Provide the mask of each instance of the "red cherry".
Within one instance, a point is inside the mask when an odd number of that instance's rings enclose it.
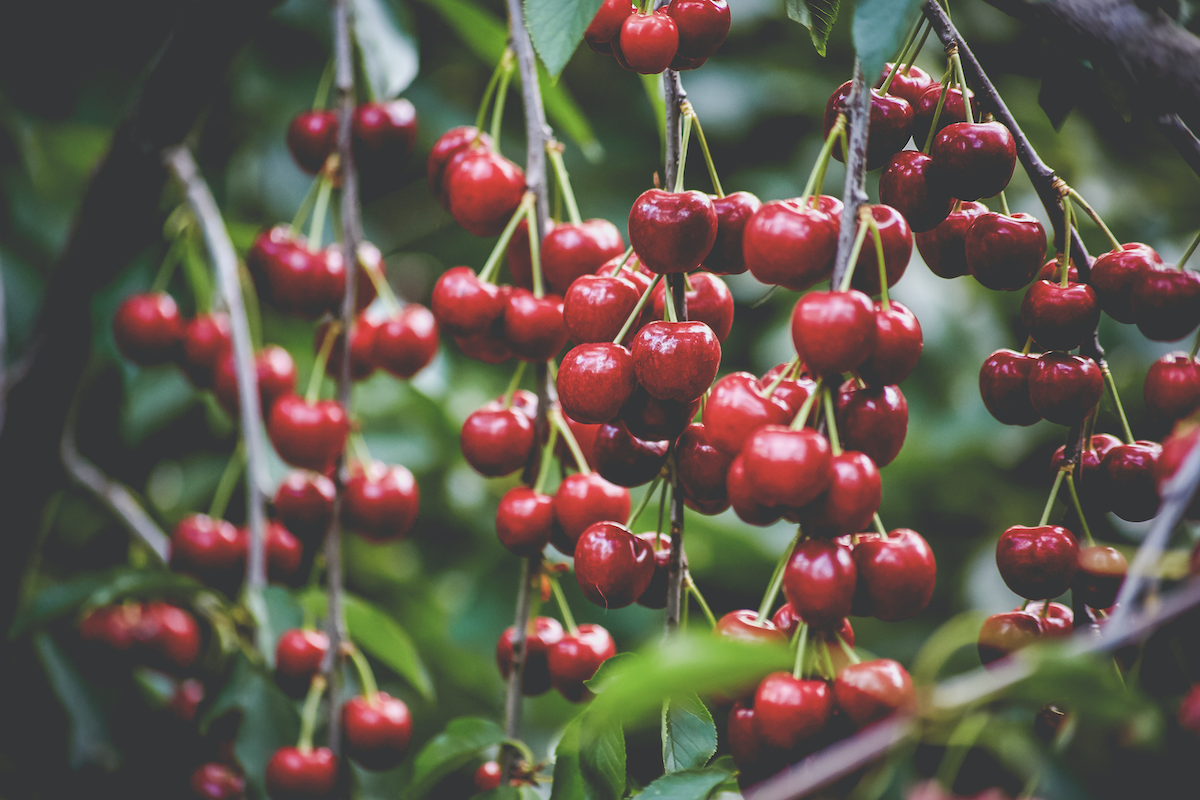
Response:
[[[438,139],[431,150],[427,164],[427,178],[431,193],[441,201],[444,207],[449,211],[445,189],[445,171],[450,161],[478,138],[481,145],[486,148],[492,148],[492,142],[487,133],[478,131],[474,126],[460,126],[449,130]]]
[[[174,359],[180,351],[180,347],[184,339],[186,326],[172,297],[164,293],[146,293],[131,296],[125,299],[117,309],[113,322],[113,334],[118,348],[125,357],[143,367],[165,363]]]
[[[919,321],[905,305],[893,300],[885,311],[881,302],[876,302],[874,311],[876,332],[874,349],[869,357],[858,368],[858,373],[869,386],[882,386],[901,383],[911,372],[918,360],[923,347],[923,336]]]
[[[559,223],[544,235],[541,247],[541,264],[544,278],[550,290],[559,295],[565,294],[575,280],[584,275],[594,274],[609,260],[623,254],[625,247],[620,231],[609,221],[602,219],[593,219],[578,223]]]
[[[967,231],[977,216],[987,212],[987,208],[982,204],[968,201],[961,203],[961,207],[952,211],[945,220],[930,231],[916,233],[914,237],[922,258],[934,274],[947,279],[967,274],[969,270],[966,257],[965,242]]]
[[[464,423],[461,435],[461,447],[465,458],[476,471],[487,477],[497,477],[513,473],[524,466],[534,445],[534,434],[533,423],[527,415],[514,408],[490,408],[486,406],[470,414]]]
[[[438,280],[432,293],[431,308],[440,326],[457,337],[483,332],[504,313],[504,300],[495,284],[482,282],[468,266],[448,269]]]
[[[312,677],[320,672],[322,660],[329,647],[329,639],[323,631],[300,629],[289,629],[281,635],[276,647],[275,658],[277,681],[286,693],[295,696],[302,696],[307,690]]]
[[[313,319],[332,308],[345,289],[334,285],[337,276],[331,274],[324,254],[310,251],[302,238],[292,236],[290,230],[277,226],[259,237],[246,260],[264,299],[283,313]],[[334,259],[334,267],[342,267],[341,260]]]
[[[1057,424],[1070,426],[1083,419],[1100,400],[1104,387],[1104,380],[1100,369],[1092,359],[1053,351],[1040,356],[1030,370],[1028,381],[1030,401],[1034,409],[1046,419]]]
[[[741,609],[729,612],[720,618],[713,630],[714,635],[736,641],[785,645],[788,641],[788,635],[782,631],[768,618],[759,619],[757,611],[750,609]]]
[[[594,455],[595,438],[599,428],[599,424],[584,424],[577,421],[564,414],[564,419],[576,440],[583,457],[583,463],[578,463],[574,455],[561,438],[556,451],[559,457],[567,467],[582,470],[585,464],[594,469],[595,460]]]
[[[623,276],[604,275],[582,275],[572,283],[563,298],[563,318],[571,340],[577,344],[612,342],[640,299],[641,291],[633,282]],[[631,341],[636,332],[636,325],[627,333],[625,341]]]
[[[725,39],[731,23],[731,14],[726,0],[671,0],[667,12],[677,25],[679,38],[678,51],[679,56],[690,59],[705,59],[718,49]]]
[[[1141,271],[1132,281],[1131,308],[1134,320],[1142,334],[1153,341],[1175,341],[1186,336],[1200,324],[1200,274],[1190,270],[1158,267]]]
[[[911,257],[913,246],[913,237],[907,221],[901,213],[889,205],[880,204],[870,206],[872,216],[879,230],[884,256],[885,270],[889,287],[894,286],[904,274]],[[868,237],[857,261],[851,285],[870,296],[881,292],[877,253],[872,235],[868,233]]]
[[[754,726],[759,739],[768,746],[788,750],[799,746],[823,731],[833,714],[834,700],[828,684],[823,681],[798,679],[785,672],[775,672],[764,678],[757,688],[754,698]]]
[[[704,261],[704,268],[715,274],[740,274],[747,270],[744,254],[743,245],[745,228],[751,218],[762,206],[761,201],[751,193],[740,191],[721,197],[710,196],[717,215],[717,236],[711,251]],[[695,2],[698,0],[680,0],[680,2]]]
[[[280,398],[294,393],[296,385],[296,370],[294,361],[288,351],[276,345],[268,345],[255,356],[255,364],[260,402],[265,417],[269,418],[271,409]],[[218,365],[213,377],[213,392],[220,404],[232,415],[237,415],[240,405],[235,362],[231,352]]]
[[[501,544],[514,554],[520,556],[536,555],[550,542],[554,519],[554,496],[538,493],[528,487],[518,486],[508,490],[499,503],[496,515],[496,531]]]
[[[318,539],[324,535],[332,518],[335,489],[332,481],[324,475],[315,472],[293,471],[281,483],[274,498],[274,512],[287,528],[306,539]]]
[[[646,591],[654,572],[655,560],[651,546],[645,541],[634,536],[623,524],[604,520],[588,527],[578,539],[574,553],[576,578],[585,597],[599,606],[610,609],[623,607],[632,603]]]
[[[830,541],[810,539],[799,543],[794,550],[783,574],[783,590],[795,612],[816,628],[828,630],[839,628],[844,618],[850,614],[857,578],[857,569],[849,547]]]
[[[1074,615],[1071,608],[1061,603],[1046,600],[1030,601],[1025,607],[1024,612],[1035,615],[1041,619],[1043,628],[1043,635],[1050,637],[1060,637],[1069,636],[1073,633],[1074,625]],[[1012,610],[1017,611],[1022,610],[1018,608]]]
[[[1044,525],[1036,527],[1014,526],[1007,529],[998,541],[996,552],[997,567],[1007,586],[1017,594],[1030,599],[1049,599],[1061,595],[1069,586],[1077,568],[1078,544],[1073,534],[1061,526]]]
[[[912,132],[914,143],[919,149],[924,147],[942,91],[941,83],[932,82],[918,98],[913,108],[913,119]],[[937,128],[939,132],[950,124],[965,122],[966,118],[961,89],[951,88],[940,114]],[[978,99],[972,91],[968,90],[973,112],[973,118],[977,120],[981,118]]]
[[[1042,416],[1033,406],[1029,394],[1029,375],[1037,361],[1037,356],[1019,353],[1009,349],[999,349],[986,359],[981,368],[979,382],[981,395],[985,406],[995,419],[1006,425],[1030,426],[1041,420]]]
[[[1119,444],[1106,453],[1101,463],[1103,491],[1109,503],[1109,509],[1122,519],[1133,522],[1149,520],[1157,513],[1159,502],[1154,476],[1156,464],[1162,453],[1162,446],[1155,442],[1139,441],[1132,444]]]
[[[1121,552],[1111,547],[1094,545],[1079,550],[1077,570],[1071,584],[1073,596],[1081,600],[1088,606],[1094,608],[1109,608],[1114,604],[1128,570],[1127,561]]]
[[[743,255],[745,264],[753,276],[761,282],[781,286],[796,291],[803,291],[830,277],[836,252],[840,223],[841,202],[836,200],[836,206],[812,208],[807,202],[803,207],[793,201],[772,201],[765,204],[751,216],[743,231]]]
[[[343,520],[347,527],[373,542],[385,542],[400,539],[410,532],[415,522],[419,506],[419,488],[411,472],[403,466],[374,462],[368,465],[359,464],[346,483],[343,510]]]
[[[790,421],[789,409],[775,397],[766,397],[756,378],[748,372],[735,372],[721,378],[714,384],[704,407],[703,417],[707,438],[716,448],[732,457],[739,453],[747,437],[756,429],[765,424],[783,425]]]
[[[607,342],[578,345],[566,354],[560,366],[556,381],[557,392],[564,412],[575,420],[590,424],[606,423],[615,418],[623,405],[638,385],[633,358],[629,350],[620,345]]]
[[[883,166],[904,147],[911,134],[913,121],[913,110],[911,105],[901,97],[893,95],[881,95],[872,89],[868,124],[869,128],[866,161],[866,170],[874,170]],[[839,114],[846,111],[845,105],[852,88],[852,81],[847,81],[832,94],[826,104],[823,122],[824,137],[827,138]],[[832,154],[839,161],[844,160],[840,148],[834,146]]]
[[[500,234],[519,205],[525,190],[525,176],[521,168],[494,151],[480,146],[455,156],[455,163],[447,169],[444,178],[445,190],[449,196],[449,211],[457,223],[475,236],[494,236]]]
[[[301,243],[304,237],[295,234],[289,225],[279,224],[261,232],[256,238],[246,256],[246,266],[252,277],[260,301],[275,304],[271,289],[271,284],[277,271],[282,268],[280,262],[291,250],[298,249],[307,252]]]
[[[1026,286],[1041,267],[1046,253],[1046,241],[1044,229],[1036,218],[1020,212],[1010,215],[987,211],[977,216],[968,229],[964,245],[968,269],[980,284],[992,290],[1014,291]]]
[[[158,665],[169,670],[186,669],[192,666],[199,656],[201,648],[201,636],[199,627],[194,616],[186,610],[161,602],[148,602],[142,606],[140,618],[131,631],[134,641],[143,648],[151,665]]]
[[[659,474],[666,461],[670,442],[664,441],[646,441],[633,436],[620,421],[601,425],[597,432],[595,448],[596,469],[605,479],[619,486],[633,487],[648,483]]]
[[[332,797],[337,784],[338,762],[330,749],[322,747],[305,751],[295,747],[282,747],[275,751],[266,766],[265,780],[267,792],[272,800],[305,800]]]
[[[620,34],[622,23],[635,11],[635,7],[627,0],[604,0],[584,33],[584,39],[595,52],[611,54],[611,48],[607,47],[608,43]]]
[[[981,661],[987,665],[1015,651],[1035,642],[1045,634],[1045,626],[1041,618],[1023,611],[1015,611],[991,615],[985,621],[980,631],[977,648]]]
[[[1049,281],[1053,283],[1059,283],[1061,278],[1061,263],[1062,254],[1060,253],[1047,261],[1036,276],[1038,280],[1042,280]],[[1068,284],[1075,283],[1080,283],[1077,265],[1072,257],[1071,263],[1068,269]]]
[[[1088,285],[1077,283],[1068,283],[1065,287],[1057,282],[1039,280],[1030,285],[1026,292],[1021,308],[1021,321],[1038,346],[1048,350],[1071,350],[1079,346],[1095,329],[1100,317],[1100,309],[1093,289]]]
[[[222,313],[198,315],[187,324],[182,342],[183,367],[192,383],[199,388],[206,388],[212,384],[214,370],[231,350],[231,336],[228,316]]]
[[[338,117],[337,112],[332,110],[310,110],[299,113],[290,123],[286,136],[287,145],[297,164],[306,172],[313,174],[320,172],[330,154],[335,150],[337,143]]]
[[[203,683],[192,678],[177,682],[175,691],[166,707],[167,711],[176,719],[188,723],[195,722],[197,709],[205,697],[205,688]]]
[[[588,695],[584,682],[592,678],[601,664],[616,654],[615,643],[607,630],[597,624],[581,624],[574,635],[566,635],[547,649],[547,659],[552,683],[565,698],[577,703]]]
[[[685,295],[689,321],[705,322],[712,330],[720,343],[724,342],[732,328],[734,313],[734,300],[725,282],[716,276],[705,272],[697,272],[688,277],[690,288],[685,289]],[[656,318],[661,319],[665,316],[665,285],[660,282],[653,296],[653,313]]]
[[[933,158],[917,150],[903,150],[894,156],[880,177],[879,190],[881,202],[898,210],[905,218],[912,231],[917,232],[930,231],[946,219],[955,204],[955,199],[931,181]],[[864,242],[864,253],[871,248],[868,234],[868,241]]]
[[[643,386],[639,385],[627,400],[620,411],[620,419],[632,435],[640,439],[652,441],[675,440],[693,420],[701,405],[701,398],[688,402],[673,400],[661,400],[650,395]]]
[[[1182,352],[1173,352],[1158,359],[1149,369],[1144,383],[1143,392],[1146,408],[1154,417],[1174,421],[1190,416],[1200,405],[1200,360]]]
[[[383,692],[377,692],[371,697],[356,696],[350,699],[342,706],[341,714],[344,754],[364,768],[372,771],[387,770],[399,764],[408,748],[412,733],[412,721],[407,705],[402,701]]]
[[[807,293],[798,300],[792,314],[792,339],[799,356],[815,376],[832,377],[853,370],[866,360],[874,350],[876,330],[874,308],[870,297],[860,291],[852,289],[848,291],[820,291]]]
[[[281,458],[291,465],[324,473],[332,468],[344,449],[349,430],[349,419],[343,407],[333,399],[311,403],[296,395],[288,395],[276,401],[272,408],[267,427],[270,438]]]
[[[911,64],[897,72],[889,87],[889,92],[904,99],[915,107],[922,94],[930,87],[936,84],[932,77],[922,69]],[[874,88],[880,89],[895,67],[894,63],[888,62],[884,66]],[[923,145],[923,139],[917,142],[918,147]]]
[[[739,454],[731,462],[727,476],[726,488],[730,504],[739,519],[748,524],[762,526],[770,525],[781,518],[784,509],[779,507],[760,503],[756,498],[755,490],[746,477],[743,457]]]
[[[813,501],[830,486],[833,479],[832,460],[829,443],[821,434],[807,428],[794,431],[780,425],[764,425],[756,430],[746,441],[741,452],[744,463],[745,476],[755,500],[762,505],[800,508]]]
[[[504,338],[512,353],[523,361],[541,363],[554,358],[567,342],[568,332],[563,320],[563,299],[555,294],[538,298],[526,289],[514,288],[508,298],[503,318]]]
[[[859,543],[854,545],[852,553],[858,574],[854,614],[863,616],[870,615],[887,622],[909,619],[924,610],[932,596],[936,581],[936,563],[932,550],[924,538],[911,529],[898,529],[890,532],[886,541],[876,534],[859,534]]]
[[[236,527],[224,520],[214,519],[202,514],[196,514],[184,518],[175,527],[171,535],[170,565],[173,570],[193,575],[203,582],[223,588],[236,585],[240,579],[246,555],[245,544],[238,534]]]
[[[1176,715],[1180,728],[1189,732],[1194,736],[1200,736],[1200,685],[1193,685],[1181,702]]]
[[[669,534],[658,534],[653,531],[636,535],[641,539],[646,541],[652,549],[655,563],[653,575],[647,589],[636,599],[638,604],[648,608],[661,609],[666,608],[668,586],[670,553],[671,555],[670,538]]]
[[[711,441],[705,425],[694,422],[684,430],[675,445],[676,461],[680,489],[683,493],[685,504],[702,514],[711,515],[719,513],[730,506],[726,485],[728,470],[734,456],[717,449]]]
[[[500,765],[495,761],[488,761],[480,765],[477,769],[474,776],[474,783],[477,790],[481,792],[486,792],[497,788],[500,784],[502,777],[502,771]]]
[[[376,340],[381,322],[374,314],[360,313],[351,328],[351,379],[355,381],[364,380],[374,372],[377,366],[374,354]],[[335,380],[340,378],[342,360],[344,349],[344,334],[339,332],[334,338],[325,367],[326,373]],[[314,353],[319,352],[329,330],[329,323],[321,323],[314,332]]]
[[[1109,450],[1122,444],[1121,440],[1109,434],[1096,434],[1091,437],[1082,452],[1079,463],[1075,469],[1074,482],[1082,503],[1085,507],[1107,510],[1109,502],[1102,487],[1104,477],[1100,467],[1103,459]],[[1056,450],[1051,461],[1052,472],[1056,472],[1068,462],[1064,445]]]
[[[1001,123],[994,122],[956,122],[945,127],[934,137],[931,148],[931,179],[948,195],[965,200],[976,200],[997,195],[1008,185],[1016,164],[1016,147],[1011,131]]]
[[[353,154],[359,173],[366,181],[379,180],[390,186],[396,184],[400,173],[411,155],[416,142],[417,130],[416,110],[411,102],[402,98],[382,102],[371,102],[357,105],[352,118]]]
[[[85,642],[97,643],[118,651],[128,651],[134,646],[133,629],[140,614],[140,607],[132,604],[124,604],[97,607],[88,612],[79,622],[79,631],[81,639]]]
[[[774,387],[771,397],[774,402],[781,404],[787,408],[788,412],[786,420],[793,419],[805,402],[815,389],[816,383],[809,375],[808,371],[802,365],[798,378],[783,378],[776,383],[776,379],[780,377],[780,371],[785,369],[790,371],[791,364],[783,364],[773,368],[757,382],[764,392]]]
[[[1098,301],[1103,311],[1118,322],[1129,324],[1135,321],[1132,305],[1133,286],[1142,272],[1162,266],[1162,261],[1158,254],[1149,246],[1139,243],[1122,244],[1120,249],[1103,253],[1096,258],[1091,267],[1090,284],[1096,292]]]
[[[434,316],[430,310],[419,304],[409,303],[393,317],[381,322],[373,340],[372,360],[397,377],[410,378],[430,363],[438,350],[438,326]]]
[[[636,11],[628,16],[623,23],[619,39],[621,53],[631,69],[642,74],[658,74],[667,68],[676,54],[679,44],[679,29],[665,8],[652,14],[646,14]]]
[[[838,709],[847,716],[857,727],[864,727],[882,719],[899,710],[908,709],[915,705],[915,693],[910,675],[899,662],[889,659],[877,659],[847,666],[839,672],[832,686],[833,695]]]
[[[561,624],[556,619],[538,616],[528,628],[526,639],[526,659],[522,679],[522,693],[527,696],[536,696],[544,693],[551,688],[551,675],[548,662],[548,651],[563,638],[564,634]],[[498,666],[503,678],[507,679],[512,667],[514,630],[511,626],[502,633],[497,643],[496,656]]]
[[[693,401],[704,394],[711,385],[719,367],[721,355],[720,344],[712,329],[703,322],[679,321],[655,321],[645,326],[636,336],[630,349],[634,370],[638,380],[652,396],[665,400]]]
[[[840,388],[837,400],[836,420],[843,448],[864,452],[880,468],[892,462],[901,449],[907,432],[908,412],[907,402],[899,388],[894,385],[856,389],[853,381],[848,381]]]
[[[303,558],[303,547],[297,538],[285,527],[277,522],[271,521],[266,524],[265,537],[265,548],[269,581],[282,582],[295,575],[300,568]],[[248,529],[239,529],[239,535],[245,538],[248,547]]]
[[[207,800],[237,800],[244,796],[245,780],[225,764],[210,762],[202,765],[193,772],[190,782],[190,788],[193,796]]]
[[[853,451],[847,451],[832,457],[833,480],[828,490],[814,501],[807,511],[805,518],[815,534],[830,536],[855,533],[863,530],[869,525],[881,502],[882,488],[880,476],[874,463],[864,454]]]
[[[576,473],[563,479],[554,496],[552,504],[554,520],[557,530],[565,540],[560,547],[557,537],[554,545],[568,554],[573,554],[575,545],[583,531],[595,523],[603,521],[623,522],[628,519],[631,509],[629,489],[612,484],[596,473]]]
[[[628,224],[630,242],[643,265],[654,273],[688,272],[698,267],[711,250],[717,235],[717,215],[711,199],[700,191],[668,192],[651,188],[640,195],[631,208]]]

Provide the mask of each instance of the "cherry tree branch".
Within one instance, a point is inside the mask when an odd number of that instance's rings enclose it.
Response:
[[[240,282],[237,256],[211,191],[203,178],[189,149],[182,144],[164,150],[163,162],[183,188],[190,207],[204,236],[215,270],[222,297],[230,318],[232,346],[238,385],[239,414],[246,455],[245,469],[247,518],[250,535],[246,574],[247,588],[256,592],[266,585],[265,537],[265,507],[259,479],[266,467],[266,457],[262,447],[262,426],[261,407],[253,349]]]
[[[1177,151],[1183,159],[1196,174],[1200,176],[1200,139],[1177,114],[1165,114],[1155,118],[1155,124],[1160,132]]]
[[[848,149],[843,197],[843,208],[834,267],[830,284],[831,291],[840,287],[847,271],[852,268],[849,259],[859,224],[859,208],[869,200],[865,187],[866,155],[868,143],[868,125],[871,100],[869,88],[866,84],[859,61],[856,57],[854,66],[853,83],[850,95],[847,99]]]

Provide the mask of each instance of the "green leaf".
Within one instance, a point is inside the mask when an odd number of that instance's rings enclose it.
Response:
[[[587,796],[596,800],[619,800],[624,794],[626,783],[626,755],[624,735],[620,717],[612,714],[595,714],[590,709],[584,713],[579,733],[579,758],[580,768],[588,789]]]
[[[78,576],[67,581],[49,586],[41,592],[17,614],[9,630],[9,639],[15,639],[33,628],[39,627],[73,612],[82,605],[85,600],[112,579],[111,574],[98,575],[91,574]]]
[[[122,759],[120,751],[112,738],[106,721],[89,686],[75,666],[47,633],[39,633],[34,636],[34,645],[47,677],[69,720],[68,758],[71,769],[78,770],[88,765],[98,766],[107,771],[115,771],[120,765]]]
[[[800,23],[808,29],[816,51],[823,58],[826,54],[826,47],[829,36],[839,14],[840,0],[785,0],[788,17]]]
[[[259,592],[250,592],[247,596],[247,606],[255,618],[256,624],[257,644],[269,668],[275,668],[275,649],[280,636],[287,630],[301,627],[303,623],[303,611],[288,589],[278,586],[269,586]]]
[[[726,766],[714,766],[702,769],[691,769],[672,773],[661,777],[651,783],[641,792],[633,797],[637,800],[649,800],[654,797],[663,800],[705,800],[720,786],[728,780],[733,773]]]
[[[428,792],[445,776],[466,764],[482,750],[500,743],[505,738],[501,727],[491,720],[472,717],[462,717],[451,721],[443,731],[427,743],[416,756],[412,781],[405,796],[406,800],[417,800]]]
[[[86,606],[91,607],[106,605],[128,597],[147,598],[190,599],[205,588],[193,578],[161,569],[150,570],[129,570],[119,572],[108,582],[96,590],[87,598]]]
[[[555,762],[550,800],[575,800],[586,797],[586,785],[582,772],[580,761],[580,730],[582,722],[582,716],[575,718],[568,724],[561,737],[555,751]]]
[[[407,632],[400,626],[390,614],[362,598],[347,592],[343,597],[343,605],[348,631],[351,639],[363,649],[403,678],[426,699],[432,701],[435,697],[434,686],[427,670]],[[319,590],[310,590],[300,597],[300,603],[316,616],[324,616],[326,612],[326,594]]]
[[[920,0],[856,0],[852,31],[853,41],[867,81],[873,83],[888,60],[896,56],[911,25]]]
[[[637,654],[627,652],[618,654],[602,662],[592,677],[583,683],[593,694],[602,693],[611,679],[626,669],[629,661],[638,659]]]
[[[662,727],[663,763],[667,773],[702,768],[717,750],[717,735],[712,716],[704,704],[694,692],[668,700],[664,705]]]
[[[535,49],[552,77],[557,79],[582,39],[585,32],[604,0],[524,0],[524,17]]]
[[[362,57],[364,72],[368,82],[371,96],[379,100],[394,99],[410,85],[418,73],[418,52],[416,39],[409,33],[413,26],[409,20],[401,18],[402,8],[398,4],[381,0],[353,0],[354,32]]]
[[[968,611],[960,614],[942,624],[926,641],[912,663],[911,675],[915,683],[929,685],[937,680],[944,666],[959,649],[969,646],[974,647],[977,643],[980,628],[986,616],[982,612]]]
[[[295,744],[299,733],[300,719],[295,706],[276,685],[272,676],[255,667],[244,654],[239,654],[230,678],[200,721],[200,730],[204,734],[213,721],[232,711],[240,711],[241,719],[234,742],[234,751],[244,768],[247,782],[256,789],[257,796],[265,796],[265,771],[267,762],[278,748]]]

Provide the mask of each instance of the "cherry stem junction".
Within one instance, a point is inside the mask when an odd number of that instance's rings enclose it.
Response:
[[[1200,244],[1200,233],[1195,237],[1192,241],[1188,248],[1179,260],[1177,264],[1178,269],[1182,270],[1187,262]]]
[[[870,228],[876,252],[879,275],[882,311],[888,312],[891,308],[888,286],[888,278],[882,240],[878,225],[868,207],[864,206],[862,214],[862,218]]]
[[[843,292],[849,290],[866,235],[869,229],[868,225],[860,214],[859,226],[848,258],[846,271],[837,290]],[[870,213],[869,209],[864,206],[866,214]]]
[[[825,413],[825,417],[832,454],[837,457],[843,453],[837,430],[833,398],[833,391],[831,387],[825,386],[821,391]]]
[[[694,125],[715,193],[718,198],[725,197],[711,153],[698,117],[690,101],[684,100],[681,104],[681,113]]]
[[[332,180],[323,172],[314,206],[309,233],[308,249],[314,252],[320,250],[333,185]]]
[[[678,164],[673,192],[678,193],[683,191],[684,183],[685,166],[691,130],[693,122],[693,116],[689,115],[683,115],[682,136],[680,142],[680,151]]]
[[[482,282],[492,282],[498,269],[501,258],[505,253],[512,236],[521,220],[529,217],[530,211],[537,199],[533,192],[526,192],[520,204],[502,232],[486,262],[478,275],[478,279]]]
[[[847,122],[845,113],[839,113],[824,143],[810,174],[798,204],[803,207],[812,199],[814,208],[823,188],[823,182],[835,142],[839,141],[844,134]]]
[[[799,430],[803,428],[807,422],[807,419],[811,410],[823,388],[823,384],[824,378],[818,380],[809,396],[802,405],[789,427],[790,430]]]
[[[942,88],[929,131],[927,135],[921,152],[927,155],[929,155],[933,139],[938,129],[938,125],[949,91],[952,73],[952,68],[948,68],[941,83]],[[966,98],[964,93],[964,103]]]
[[[507,48],[504,52],[490,78],[477,112],[476,123],[476,132],[475,143],[479,142],[482,135],[484,118],[503,74],[506,70],[511,72],[515,56],[511,48]]]
[[[298,749],[305,754],[311,752],[313,736],[321,698],[327,685],[326,678],[319,674],[313,677],[305,700],[301,717],[301,725],[298,742]]]
[[[861,663],[861,659],[857,654],[852,647],[851,648],[839,632],[834,634],[835,635],[840,646],[845,654],[852,664],[856,664]]]
[[[1121,244],[1096,211],[1074,188],[1067,186],[1067,194],[1071,201],[1079,205],[1092,220],[1103,232],[1108,239],[1111,245],[1113,250],[1121,250]],[[1063,229],[1070,232],[1069,225]],[[1064,202],[1064,207],[1068,204]]]
[[[798,632],[798,639],[795,662],[793,672],[793,678],[798,679],[802,679],[805,674],[804,664],[807,647],[809,631],[809,624],[801,622]]]
[[[378,687],[369,663],[360,649],[351,642],[346,642],[343,646],[344,651],[349,655],[357,673],[362,691],[369,704],[374,704],[378,691]]]

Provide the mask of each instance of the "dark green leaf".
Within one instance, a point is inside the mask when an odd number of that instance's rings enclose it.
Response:
[[[89,597],[112,579],[112,574],[97,575],[96,574],[78,576],[70,580],[47,587],[16,615],[9,632],[9,639],[17,638],[32,629],[74,612]]]
[[[580,768],[588,790],[587,796],[596,800],[619,800],[624,794],[626,782],[626,755],[624,735],[619,715],[609,714],[594,714],[590,708],[583,716],[579,734]]]
[[[87,598],[86,605],[90,607],[106,605],[125,598],[157,598],[188,599],[205,589],[202,585],[190,577],[160,569],[154,570],[127,570],[116,574],[111,581],[96,590]]]
[[[663,763],[667,772],[696,769],[703,767],[715,752],[717,745],[717,733],[711,714],[697,695],[692,693],[669,699],[664,707],[662,727]]]
[[[394,99],[409,86],[418,73],[418,55],[416,39],[408,32],[413,26],[402,24],[401,6],[384,0],[353,0],[354,26],[355,37],[360,49],[364,71],[370,85],[371,95],[380,100]]]
[[[856,0],[852,31],[853,40],[866,80],[872,84],[888,60],[896,56],[914,20],[920,0]]]
[[[808,28],[815,48],[819,55],[823,57],[826,55],[826,46],[831,31],[838,17],[840,0],[785,0],[787,16]]]
[[[585,31],[602,4],[603,0],[525,0],[524,5],[525,20],[535,49],[552,77],[557,79],[582,39]]]
[[[419,800],[445,776],[466,764],[482,750],[500,743],[504,737],[502,729],[494,722],[481,718],[463,717],[451,721],[443,732],[432,739],[422,748],[415,758],[412,782],[405,796],[407,800]]]
[[[691,769],[677,772],[663,776],[649,784],[642,792],[634,796],[638,800],[648,800],[655,798],[666,800],[704,800],[710,796],[716,788],[727,781],[732,773],[728,768],[713,766],[702,769]]]
[[[555,751],[555,762],[551,795],[551,800],[577,800],[586,796],[586,786],[580,763],[580,729],[583,717],[577,717],[567,725]]]
[[[90,765],[113,771],[120,766],[121,754],[111,736],[107,723],[92,694],[91,690],[77,669],[48,634],[39,632],[34,638],[34,645],[47,677],[69,720],[68,756],[70,767],[77,770]]]

